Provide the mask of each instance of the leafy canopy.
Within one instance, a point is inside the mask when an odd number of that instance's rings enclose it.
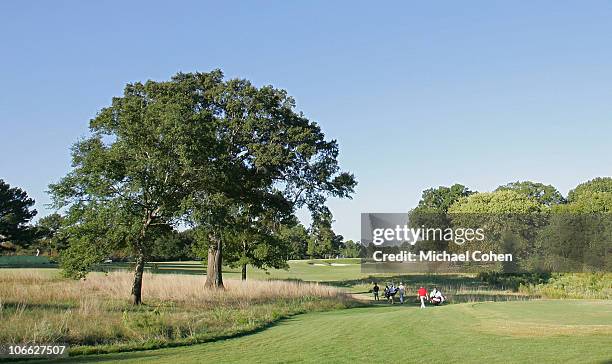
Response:
[[[176,223],[183,215],[182,202],[209,172],[209,162],[214,149],[212,123],[214,112],[206,107],[206,98],[196,83],[174,79],[168,82],[153,82],[127,84],[122,97],[117,97],[90,122],[90,136],[76,143],[72,149],[72,169],[59,183],[49,186],[56,208],[67,208],[67,232],[72,242],[62,261],[68,272],[83,272],[92,264],[102,259],[115,249],[128,248],[133,255],[145,257],[150,253],[158,231]],[[215,75],[202,74],[199,83],[214,83]]]
[[[584,213],[597,212],[612,212],[612,177],[600,177],[578,185],[575,189],[571,190],[568,195],[568,205],[563,210],[567,212],[580,212]]]
[[[19,188],[11,186],[3,180],[0,179],[0,243],[10,242],[16,245],[26,245],[31,241],[34,231],[28,224],[37,213],[36,209],[32,209],[35,201],[29,197],[26,192]]]
[[[512,182],[497,188],[496,191],[512,190],[516,191],[536,200],[541,204],[548,206],[564,203],[565,199],[555,187],[551,185],[546,185],[541,183],[528,181],[519,181],[515,182]]]

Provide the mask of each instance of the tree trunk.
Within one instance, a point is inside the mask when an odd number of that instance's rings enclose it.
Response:
[[[140,253],[137,258],[134,277],[131,294],[131,303],[134,305],[140,305],[142,302],[142,284],[145,261],[144,254]]]
[[[216,243],[211,244],[208,250],[208,256],[207,277],[205,287],[210,288],[223,288],[222,271],[222,244],[221,239],[215,239]]]
[[[247,278],[247,265],[246,263],[242,264],[241,279],[241,280],[245,281]],[[247,245],[246,240],[243,240],[242,244],[243,248],[244,259],[246,259],[247,251]]]

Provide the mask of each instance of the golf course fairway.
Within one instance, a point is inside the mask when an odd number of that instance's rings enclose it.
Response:
[[[183,363],[218,363],[229,362],[252,363],[306,362],[335,362],[342,363],[371,361],[392,362],[420,362],[432,360],[436,362],[455,362],[506,363],[510,362],[553,363],[575,362],[590,363],[606,363],[612,361],[612,301],[554,300],[538,300],[514,302],[483,302],[458,304],[420,309],[416,306],[384,305],[299,315],[282,321],[270,328],[245,336],[197,345],[147,351],[75,357],[60,362]]]

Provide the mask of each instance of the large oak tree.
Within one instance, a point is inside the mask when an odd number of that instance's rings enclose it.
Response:
[[[306,206],[315,214],[326,210],[324,203],[328,196],[349,197],[356,183],[352,174],[340,172],[337,160],[338,148],[336,141],[326,141],[319,126],[294,110],[296,104],[284,91],[268,86],[258,88],[245,80],[224,80],[220,70],[207,73],[178,74],[168,81],[128,84],[122,97],[114,98],[111,106],[103,109],[90,123],[91,134],[73,146],[73,167],[69,174],[50,188],[56,207],[67,209],[66,220],[67,235],[71,237],[70,248],[63,254],[62,263],[67,272],[79,276],[111,252],[121,247],[129,249],[136,259],[132,298],[134,304],[141,303],[142,278],[145,264],[157,237],[182,221],[190,222],[206,239],[208,250],[207,286],[223,286],[221,269],[223,246],[231,242],[242,216],[249,211],[265,211],[269,215],[290,215],[297,208]]]
[[[189,202],[192,222],[206,232],[208,251],[206,286],[219,287],[223,286],[222,269],[223,249],[234,241],[235,234],[228,234],[228,227],[245,226],[244,219],[239,217],[248,211],[267,211],[267,215],[291,215],[297,208],[306,207],[316,216],[327,211],[325,204],[327,197],[350,197],[356,184],[353,174],[340,171],[337,159],[339,151],[335,140],[326,140],[319,126],[295,110],[295,101],[284,91],[271,86],[257,87],[248,81],[239,79],[223,81],[222,74],[218,71],[213,85],[201,84],[201,93],[207,96],[207,102],[213,114],[213,120],[216,151],[213,167],[215,184],[204,183]],[[179,76],[186,80],[199,80],[201,74],[186,74]],[[275,265],[275,258],[267,254],[267,262],[258,263]],[[256,249],[244,245],[245,257]],[[244,244],[257,244],[261,241],[247,240],[240,242]],[[269,231],[268,236],[276,232]],[[259,232],[266,231],[260,227]]]
[[[90,122],[90,135],[75,144],[72,150],[72,170],[56,184],[49,186],[56,208],[67,208],[67,228],[70,238],[70,247],[63,256],[62,263],[67,272],[80,276],[116,248],[127,247],[136,260],[131,300],[134,304],[141,304],[142,279],[145,264],[157,235],[157,231],[176,224],[183,214],[182,201],[194,191],[209,175],[208,164],[215,152],[212,124],[214,112],[208,105],[200,85],[209,83],[214,84],[215,74],[199,74],[197,83],[178,76],[167,82],[152,82],[128,84],[122,96],[114,98],[111,105],[103,109]]]

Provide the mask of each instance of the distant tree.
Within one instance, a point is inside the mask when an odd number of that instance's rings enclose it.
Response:
[[[472,195],[474,192],[460,184],[455,184],[449,187],[441,186],[434,188],[430,188],[424,191],[417,207],[409,212],[409,225],[414,228],[418,228],[424,226],[428,228],[435,228],[446,229],[452,225],[447,213],[450,206],[462,198]],[[417,245],[410,247],[411,249],[430,250],[445,250],[449,243],[448,242],[438,238],[427,241],[423,241]]]
[[[513,190],[524,194],[536,200],[541,204],[548,206],[564,203],[565,199],[561,194],[554,186],[530,181],[519,181],[515,182],[512,182],[497,188],[496,191]]]
[[[63,225],[64,219],[59,213],[54,213],[40,219],[36,224],[36,227],[39,237],[36,243],[36,248],[47,252],[53,256],[57,255],[68,247],[68,238],[61,230]]]
[[[466,197],[474,193],[464,186],[460,184],[455,184],[449,187],[441,186],[435,188],[431,188],[423,191],[421,200],[419,202],[417,208],[423,210],[441,212],[447,212],[450,206],[462,197]]]
[[[307,229],[296,219],[292,222],[282,225],[279,232],[280,239],[284,240],[288,246],[289,250],[287,255],[287,259],[306,259],[308,251],[309,237]]]
[[[470,241],[469,246],[470,250],[495,251],[505,253],[512,253],[521,258],[527,257],[535,250],[535,241],[539,228],[546,223],[550,208],[527,194],[510,189],[505,189],[492,192],[476,193],[458,200],[448,210],[453,228],[470,228],[475,229],[480,228],[484,230],[485,239],[481,241]],[[517,269],[515,262],[506,262],[498,265],[500,270],[507,272],[511,272]],[[458,250],[465,249],[456,244],[449,244],[449,247]]]
[[[579,185],[568,193],[568,202],[572,205],[568,208],[573,211],[588,212],[612,212],[612,177],[599,177]]]
[[[310,238],[308,248],[308,255],[311,257],[321,257],[319,258],[329,257],[338,254],[343,246],[343,236],[335,234],[332,227],[333,219],[331,212],[324,212],[326,213],[319,214],[313,221],[310,231]]]
[[[359,258],[363,252],[362,251],[362,246],[359,242],[355,242],[352,240],[348,240],[344,242],[343,247],[341,250],[341,253],[344,257],[349,258]]]
[[[584,211],[584,205],[569,204],[561,205],[550,214],[549,224],[543,227],[539,232],[537,242],[537,254],[533,260],[534,269],[556,272],[605,271],[612,269],[612,258],[609,253],[612,249],[612,243],[610,239],[612,235],[612,216],[608,212],[598,213],[590,208]]]
[[[38,212],[32,208],[35,202],[33,199],[29,198],[26,192],[19,188],[11,186],[3,180],[0,179],[0,248],[5,243],[9,242],[18,246],[26,246],[32,241],[35,232],[29,224],[32,219]]]
[[[548,209],[536,199],[525,194],[514,190],[500,190],[493,192],[483,192],[470,195],[470,196],[461,198],[454,203],[448,210],[449,213],[463,213],[508,214],[524,214],[536,212],[542,212]]]
[[[151,253],[151,259],[158,261],[163,261],[186,260],[193,259],[195,255],[192,250],[195,242],[192,230],[188,230],[180,232],[171,229],[165,233],[162,233],[154,242]]]
[[[549,271],[573,271],[592,270],[609,271],[612,267],[612,257],[610,259],[612,228],[612,178],[602,177],[580,184],[568,193],[568,204],[554,206],[551,216],[549,225],[543,228],[538,237],[538,247],[544,255],[544,259],[539,262],[539,267]]]

